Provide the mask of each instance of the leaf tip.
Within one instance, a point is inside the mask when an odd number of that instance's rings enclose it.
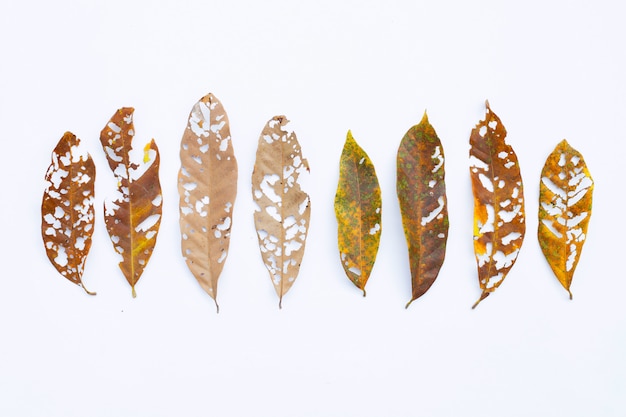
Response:
[[[127,114],[131,116],[131,118],[133,114],[135,109],[132,107],[123,107],[117,110],[118,114],[123,117]]]
[[[80,143],[80,139],[75,136],[71,131],[66,131],[63,135],[62,139],[65,140],[71,141],[75,141],[77,144]]]
[[[485,106],[487,110],[491,111],[490,106],[488,99],[486,99],[485,102]]]
[[[427,111],[425,108],[423,116],[420,123],[427,123],[429,122],[428,120]]]
[[[283,126],[290,122],[289,121],[285,115],[276,115],[278,116],[274,116],[273,119],[274,120],[278,122],[280,126]]]

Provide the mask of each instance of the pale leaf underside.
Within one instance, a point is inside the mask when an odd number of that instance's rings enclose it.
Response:
[[[406,307],[426,292],[435,281],[444,262],[449,225],[445,184],[445,171],[443,147],[425,112],[421,122],[407,131],[400,144],[397,156],[397,191],[405,236],[407,241],[412,282],[412,296]]]
[[[132,141],[134,136],[133,115],[134,108],[121,108],[114,114],[101,133],[100,139],[110,167],[118,183],[116,196],[105,202],[105,224],[116,251],[122,258],[119,266],[132,289],[132,296],[136,297],[135,286],[142,274],[153,252],[160,224],[162,211],[162,195],[158,176],[160,159],[158,150],[154,139],[143,148],[143,158],[138,164],[131,159]]]
[[[381,192],[374,167],[369,157],[348,131],[347,138],[341,155],[339,181],[336,193],[334,206],[338,225],[338,244],[341,263],[348,278],[366,295],[365,287],[375,262],[379,246],[382,227],[382,209]]]
[[[563,140],[557,146],[547,159],[541,174],[540,189],[538,238],[543,253],[559,281],[572,297],[570,288],[574,272],[580,258],[581,251],[586,238],[588,225],[591,214],[592,204],[593,182],[582,155]]]
[[[310,218],[310,202],[308,194],[301,189],[300,176],[309,170],[307,160],[302,157],[301,149],[294,132],[286,129],[288,121],[285,116],[276,116],[267,123],[262,132],[259,139],[254,170],[252,176],[252,195],[257,207],[254,214],[255,225],[262,257],[279,299],[279,307],[282,307],[282,298],[292,286],[297,276],[304,253]]]
[[[232,222],[232,216],[237,190],[237,165],[231,139],[228,117],[222,105],[214,95],[208,94],[195,104],[189,116],[188,123],[181,141],[181,148],[180,152],[181,166],[178,177],[178,187],[180,199],[180,224],[182,253],[190,270],[201,286],[215,301],[217,309],[217,284],[228,254]]]
[[[522,179],[516,154],[505,141],[506,131],[497,115],[491,111],[487,102],[487,112],[485,120],[480,121],[472,131],[470,139],[470,173],[474,198],[474,249],[477,262],[479,283],[482,293],[474,308],[500,285],[517,259],[525,235],[525,217]]]
[[[81,286],[89,295],[96,295],[87,290],[82,282],[82,278],[85,262],[90,249],[95,220],[94,209],[94,200],[95,166],[89,154],[84,155],[79,152],[80,140],[70,132],[66,132],[57,145],[52,154],[52,161],[46,173],[45,179],[47,183],[42,202],[42,235],[46,252],[48,257],[59,273],[74,283]]]

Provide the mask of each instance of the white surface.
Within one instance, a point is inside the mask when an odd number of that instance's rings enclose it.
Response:
[[[626,9],[619,1],[472,1],[317,1],[219,2],[2,2],[0,9],[0,99],[3,262],[0,277],[0,415],[7,416],[493,416],[623,416],[626,412],[626,325],[623,193],[626,102]],[[180,139],[192,104],[211,90],[226,107],[240,170],[231,251],[219,285],[220,315],[188,271],[179,251],[177,176]],[[250,180],[258,135],[267,120],[278,113],[289,117],[311,166],[312,226],[299,278],[278,309],[278,301],[260,257],[253,226]],[[518,262],[498,291],[471,312],[479,292],[472,246],[472,211],[468,161],[469,131],[483,115],[485,98],[502,119],[521,164],[525,190],[528,230]],[[154,255],[138,285],[135,300],[121,273],[103,223],[101,203],[114,184],[99,143],[99,132],[117,107],[134,106],[138,146],[154,137],[161,151],[164,216]],[[451,226],[446,261],[431,291],[404,310],[411,293],[408,262],[395,191],[395,155],[406,129],[419,121],[425,108],[444,145]],[[99,295],[91,297],[56,273],[46,257],[40,235],[40,201],[52,149],[67,129],[79,136],[97,164],[97,226],[83,281]],[[563,137],[584,154],[596,184],[589,236],[573,282],[573,302],[551,273],[536,241],[538,182],[544,159]],[[364,299],[345,277],[338,260],[333,205],[340,151],[349,128],[376,165],[383,192],[383,230],[380,252]]]

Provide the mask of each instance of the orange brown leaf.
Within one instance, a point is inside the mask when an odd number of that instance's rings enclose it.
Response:
[[[445,171],[443,147],[425,112],[421,122],[408,130],[402,140],[397,153],[397,191],[405,236],[407,241],[412,282],[412,297],[405,307],[424,294],[434,283],[444,262],[449,225],[445,184]]]
[[[594,184],[582,155],[563,139],[548,157],[542,171],[540,183],[538,239],[543,253],[557,278],[572,298],[570,289],[574,272],[578,263],[586,237],[592,209],[592,197]]]
[[[144,147],[142,160],[138,163],[131,159],[132,141],[134,135],[133,108],[121,108],[114,114],[101,133],[100,139],[110,167],[117,181],[117,192],[115,197],[105,203],[105,223],[116,252],[122,256],[119,266],[132,289],[132,296],[136,297],[135,286],[143,272],[153,252],[160,224],[162,211],[162,193],[158,175],[160,158],[154,139]]]
[[[275,116],[266,124],[259,138],[254,169],[252,176],[252,190],[253,200],[257,205],[254,216],[256,230],[262,257],[279,299],[279,307],[282,307],[282,298],[292,286],[298,274],[304,253],[311,211],[309,195],[301,189],[300,176],[309,172],[308,161],[304,159],[295,133],[287,128],[288,121],[285,116]]]
[[[52,153],[52,161],[46,173],[47,186],[43,196],[42,207],[42,223],[41,230],[45,248],[48,257],[59,273],[72,282],[80,286],[90,295],[96,295],[87,290],[82,282],[82,277],[87,256],[90,251],[95,220],[94,207],[94,200],[95,166],[90,155],[79,153],[80,140],[70,132],[66,132],[60,140]]]
[[[233,210],[237,189],[237,165],[232,144],[228,117],[220,101],[213,95],[209,93],[194,105],[189,116],[188,123],[181,141],[180,159],[181,167],[178,177],[178,187],[180,199],[180,225],[182,240],[182,251],[187,265],[201,286],[215,301],[217,309],[217,284],[228,254]]]
[[[365,287],[375,262],[379,246],[382,227],[382,209],[381,192],[373,163],[365,152],[356,142],[349,130],[340,160],[339,182],[336,193],[334,207],[338,225],[338,241],[341,263],[348,278],[366,295]]]
[[[486,103],[487,111],[485,119],[479,122],[471,132],[470,141],[470,172],[474,201],[474,249],[477,262],[479,283],[482,293],[474,308],[501,284],[517,259],[525,234],[525,216],[522,178],[517,157],[513,149],[505,142],[506,130],[497,115],[491,111],[488,103]]]

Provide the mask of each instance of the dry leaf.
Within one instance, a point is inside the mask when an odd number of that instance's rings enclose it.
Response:
[[[282,298],[291,287],[297,277],[304,252],[310,217],[310,202],[308,194],[302,191],[299,180],[301,175],[309,170],[307,161],[301,156],[301,149],[294,132],[285,129],[288,123],[286,116],[276,116],[267,123],[262,132],[259,139],[254,170],[252,176],[252,189],[253,199],[257,206],[254,215],[256,229],[263,261],[270,274],[276,292],[279,297],[279,307],[282,307]]]
[[[434,282],[444,261],[449,225],[445,187],[445,171],[443,147],[425,112],[421,122],[407,131],[400,144],[397,156],[397,191],[405,235],[407,241],[412,281],[412,297],[406,307],[426,292]]]
[[[138,163],[131,161],[132,140],[134,136],[133,116],[134,108],[121,108],[114,114],[101,133],[100,139],[110,167],[119,183],[115,198],[105,203],[105,223],[116,252],[123,256],[119,265],[132,289],[132,296],[136,297],[135,286],[142,274],[149,260],[154,248],[160,224],[162,211],[162,196],[158,175],[160,158],[154,139],[144,147],[142,161]]]
[[[78,149],[81,141],[70,132],[66,132],[57,145],[52,154],[52,162],[46,173],[47,186],[43,196],[42,207],[42,235],[48,258],[59,272],[69,280],[80,286],[90,295],[96,295],[86,289],[82,282],[82,277],[86,259],[90,249],[95,220],[94,211],[94,200],[95,166],[89,154],[81,154]]]
[[[374,167],[369,157],[353,138],[349,130],[347,138],[341,155],[339,181],[334,204],[338,227],[338,241],[341,263],[349,279],[366,295],[365,286],[369,277],[375,261],[379,246],[382,226],[381,218],[382,212],[381,192]]]
[[[516,154],[505,141],[506,131],[499,118],[491,110],[487,101],[487,111],[485,120],[479,122],[471,132],[470,141],[470,173],[474,198],[474,249],[477,262],[479,283],[482,293],[474,308],[500,285],[517,259],[525,235],[525,217],[522,179]]]
[[[182,252],[189,268],[203,289],[214,299],[219,313],[217,301],[217,284],[228,254],[233,208],[235,202],[237,187],[237,165],[231,139],[228,117],[222,105],[216,97],[209,93],[194,105],[189,116],[188,123],[182,138],[180,155],[181,167],[178,177],[178,187],[180,199],[180,226],[182,238]]]
[[[539,205],[539,220],[538,237],[541,248],[546,258],[557,278],[572,298],[570,289],[572,278],[586,238],[588,225],[592,209],[592,196],[594,185],[582,155],[563,140],[557,146],[547,159],[541,174]]]

